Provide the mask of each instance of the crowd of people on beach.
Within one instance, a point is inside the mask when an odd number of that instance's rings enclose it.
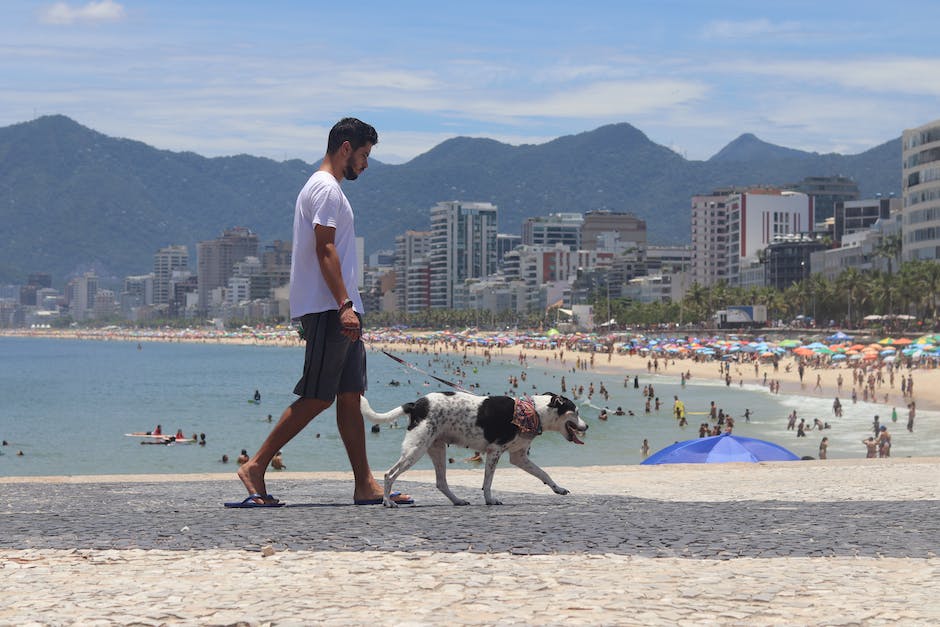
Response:
[[[916,407],[913,399],[914,379],[910,361],[864,361],[847,368],[842,364],[815,358],[777,356],[770,360],[762,360],[755,356],[741,353],[734,359],[716,360],[719,376],[729,388],[734,382],[743,387],[745,380],[744,368],[753,368],[754,377],[774,395],[781,392],[781,379],[773,376],[782,366],[788,373],[795,368],[801,392],[824,393],[823,372],[837,368],[836,385],[839,395],[843,393],[846,378],[851,377],[850,401],[889,402],[897,380],[902,397],[907,399],[909,431],[913,432]],[[573,377],[593,372],[599,351],[597,347],[585,350],[574,343],[547,348],[535,346],[519,351],[516,360],[526,368],[532,360],[544,359],[546,364],[554,362],[561,365],[564,372]],[[461,343],[459,338],[434,337],[405,342],[406,350],[430,356],[428,365],[443,355],[462,355],[463,365],[452,370],[457,377],[467,376],[466,367],[475,367],[467,355],[476,354],[476,347]],[[656,394],[652,384],[640,385],[639,376],[635,374],[623,377],[624,388],[632,386],[640,393],[640,409],[602,406],[596,417],[603,422],[614,416],[633,416],[659,413],[664,403]],[[603,381],[590,380],[574,384],[562,375],[560,387],[562,394],[568,394],[575,400],[593,402],[596,396],[609,401],[609,391]],[[678,367],[682,387],[692,376],[691,371],[680,366],[683,358],[702,362],[702,356],[669,356],[649,354],[645,363],[648,374],[663,374]],[[811,431],[839,430],[838,421],[829,422],[818,416],[810,419],[799,417],[794,412],[786,418],[786,429],[802,439]],[[699,433],[701,437],[734,432],[734,418],[712,403],[708,411],[708,422],[699,422]],[[679,426],[686,426],[688,422],[684,403],[676,395],[673,399],[672,413]],[[890,434],[875,433],[873,438],[877,443],[875,451],[883,457],[890,456]],[[510,376],[508,394],[517,391],[526,378],[524,369],[519,376]],[[836,396],[832,406],[834,419],[842,418],[845,410],[840,396]],[[828,458],[829,436],[823,436],[819,444],[819,459]],[[494,354],[502,352],[502,347],[488,346],[482,349],[487,364]],[[573,365],[566,365],[566,351],[573,357]],[[742,417],[748,423],[751,413],[749,408]],[[807,379],[811,370],[815,374],[813,385]],[[892,417],[897,422],[897,408],[892,408]]]

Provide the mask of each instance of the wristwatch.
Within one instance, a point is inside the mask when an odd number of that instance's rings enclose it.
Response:
[[[347,309],[353,309],[353,301],[347,297],[342,303],[338,309],[338,313],[341,314]]]

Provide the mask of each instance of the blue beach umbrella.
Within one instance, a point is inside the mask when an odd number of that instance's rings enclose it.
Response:
[[[655,453],[641,463],[645,465],[653,465],[673,463],[710,463],[776,461],[792,461],[799,460],[798,456],[781,446],[767,441],[728,434],[721,435],[678,442]]]

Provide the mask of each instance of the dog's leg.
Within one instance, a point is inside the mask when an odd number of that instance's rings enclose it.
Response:
[[[449,498],[454,505],[469,505],[468,501],[457,497],[450,489],[446,477],[446,444],[442,441],[437,439],[428,449],[428,454],[434,464],[436,479],[436,486],[443,494]]]
[[[557,485],[546,472],[542,469],[529,458],[525,449],[510,452],[510,462],[514,465],[523,470],[536,477],[551,488],[557,494],[563,495],[569,493],[568,490]]]
[[[491,487],[496,467],[502,451],[487,451],[485,465],[485,469],[483,487],[484,497],[486,505],[502,505],[501,501],[493,498],[491,491]]]
[[[427,450],[434,435],[424,424],[408,432],[403,441],[401,458],[385,473],[383,503],[386,507],[399,507],[391,498],[392,486],[397,478],[416,463]]]

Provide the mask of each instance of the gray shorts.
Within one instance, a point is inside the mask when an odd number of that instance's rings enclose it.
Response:
[[[353,392],[363,393],[367,389],[366,358],[363,340],[352,342],[342,334],[338,311],[331,310],[326,312],[306,314],[301,319],[306,345],[303,375],[293,390],[296,395],[306,398],[314,398],[332,403],[338,393]]]

